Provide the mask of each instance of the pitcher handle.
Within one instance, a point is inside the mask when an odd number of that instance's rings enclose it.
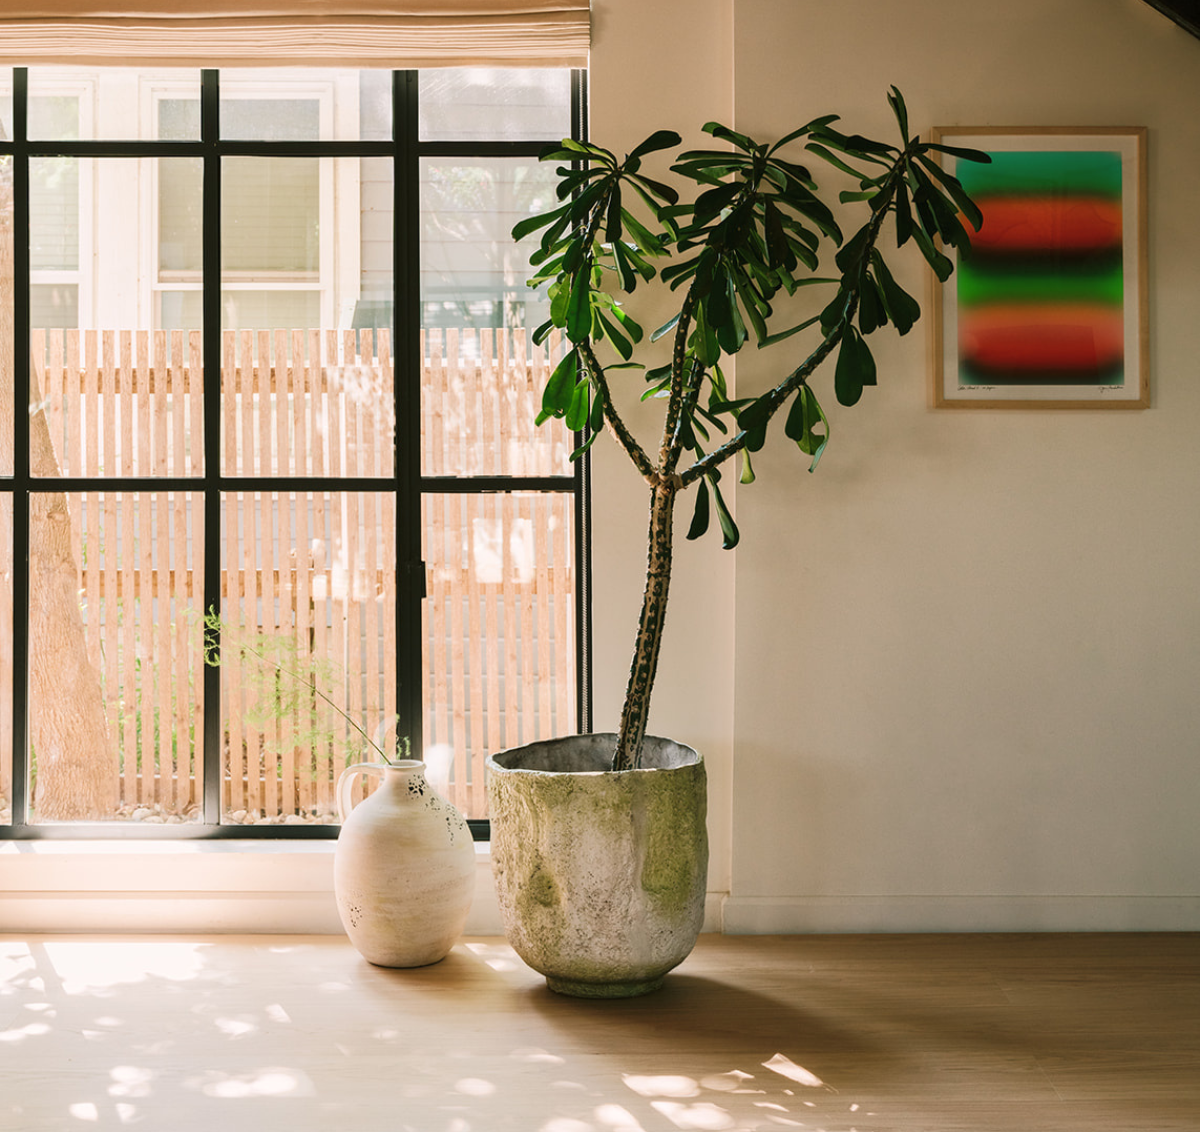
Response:
[[[341,774],[338,781],[336,793],[337,809],[340,823],[344,823],[352,808],[350,801],[351,792],[356,776],[360,773],[377,773],[382,777],[386,769],[381,763],[360,762],[347,767]]]

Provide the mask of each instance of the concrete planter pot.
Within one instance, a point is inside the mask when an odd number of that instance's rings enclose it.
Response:
[[[658,989],[665,975],[691,952],[703,921],[707,874],[706,777],[702,759],[694,749],[665,739],[646,737],[642,769],[619,772],[607,771],[616,738],[613,734],[592,734],[536,743],[496,754],[487,760],[492,859],[499,903],[509,941],[524,961],[545,976],[551,990],[582,997],[630,997]]]

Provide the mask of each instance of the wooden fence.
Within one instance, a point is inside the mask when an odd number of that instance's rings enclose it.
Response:
[[[227,820],[328,820],[340,767],[363,756],[364,743],[345,715],[395,746],[395,516],[390,493],[314,491],[229,491],[222,501],[222,619],[223,811]],[[484,816],[483,760],[494,750],[574,728],[573,500],[567,493],[465,494],[426,493],[421,513],[428,596],[421,626],[426,757],[452,799],[468,816]],[[109,734],[104,738],[126,813],[143,806],[167,814],[196,815],[202,756],[203,497],[199,492],[104,490],[72,494],[68,499],[87,651],[106,705]],[[228,476],[390,476],[394,445],[392,356],[387,331],[224,332],[220,396],[222,473]],[[199,332],[50,330],[33,333],[34,374],[60,474],[78,476],[193,477],[203,473],[203,376]],[[571,438],[559,427],[534,428],[548,352],[531,348],[522,331],[447,331],[422,335],[421,464],[425,476],[542,475],[566,472]],[[316,680],[329,701],[311,694],[290,673]]]

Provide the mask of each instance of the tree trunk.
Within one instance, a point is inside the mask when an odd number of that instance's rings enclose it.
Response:
[[[100,677],[87,655],[85,629],[79,604],[78,566],[71,547],[71,523],[67,497],[64,492],[39,492],[31,495],[29,565],[29,736],[37,762],[35,809],[40,820],[104,820],[113,818],[118,798],[117,763],[109,739]],[[14,401],[14,335],[13,312],[14,248],[11,160],[0,173],[0,407],[0,469],[9,474],[15,469],[13,405]],[[37,476],[56,477],[61,474],[44,411],[40,410],[30,418],[30,471]],[[31,367],[31,402],[42,402],[35,367]],[[11,585],[11,538],[4,565]],[[0,646],[11,650],[11,638]]]
[[[642,744],[647,725],[651,693],[654,681],[665,620],[672,563],[672,532],[676,485],[671,482],[659,482],[654,488],[651,501],[647,577],[634,653],[613,763],[613,770],[625,770],[640,767]]]

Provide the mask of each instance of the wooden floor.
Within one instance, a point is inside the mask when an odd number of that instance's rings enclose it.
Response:
[[[508,1132],[655,1132],[679,1129],[856,1132],[1144,1132],[1200,1130],[1200,935],[703,937],[695,953],[655,996],[623,1002],[590,1002],[557,997],[498,939],[466,939],[439,966],[409,972],[372,968],[338,937],[0,937],[0,1128],[7,1132],[139,1128],[154,1132]]]

